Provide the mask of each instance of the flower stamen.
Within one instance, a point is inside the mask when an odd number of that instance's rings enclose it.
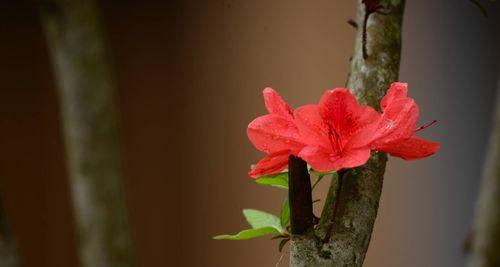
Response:
[[[417,128],[414,132],[417,132],[424,129],[429,127],[438,122],[436,121],[438,120],[434,120],[432,121],[426,125],[421,126]]]

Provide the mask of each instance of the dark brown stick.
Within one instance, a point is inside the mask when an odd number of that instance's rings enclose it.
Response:
[[[289,191],[290,213],[291,233],[293,234],[300,235],[305,233],[313,228],[313,223],[314,217],[313,212],[311,184],[306,162],[300,158],[290,155],[289,160]]]

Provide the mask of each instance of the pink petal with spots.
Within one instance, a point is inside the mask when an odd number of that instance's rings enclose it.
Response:
[[[438,143],[430,141],[417,137],[412,137],[402,141],[391,143],[385,144],[380,147],[379,150],[386,152],[394,156],[402,158],[406,160],[412,160],[427,157],[435,153],[439,150],[440,146]]]
[[[292,119],[293,119],[292,114],[292,110],[290,107],[282,98],[276,91],[269,87],[268,87],[263,90],[264,99],[265,101],[265,105],[269,113],[269,114],[273,114],[280,115],[287,118]]]
[[[276,153],[269,154],[258,162],[255,166],[248,174],[251,178],[258,178],[262,176],[274,174],[279,173],[286,169],[288,165],[288,158],[290,154],[290,150],[284,150]]]
[[[264,152],[269,153],[285,150],[289,150],[300,149],[302,146],[298,139],[298,131],[293,121],[291,121],[281,116],[274,114],[268,114],[257,118],[248,125],[247,132],[248,137],[257,149]]]
[[[315,170],[324,172],[329,171],[337,171],[341,169],[347,168],[351,168],[355,167],[360,166],[366,163],[370,156],[370,148],[355,149],[346,151],[341,155],[332,151],[319,146],[308,146],[303,148],[299,154],[299,156],[309,163],[311,167]]]
[[[318,105],[306,105],[299,108],[295,110],[294,115],[295,121],[301,137],[301,141],[309,145],[315,145],[324,146],[329,144],[328,137],[328,128],[320,114],[319,107]]]
[[[407,98],[408,87],[408,83],[393,82],[395,83],[392,83],[387,93],[382,99],[380,105],[383,112],[387,106],[394,101]]]
[[[411,137],[416,127],[416,123],[418,119],[419,111],[418,107],[411,98],[397,100],[388,105],[385,110],[378,123],[376,131],[374,132],[372,148],[375,149],[379,146],[388,143],[406,139]]]

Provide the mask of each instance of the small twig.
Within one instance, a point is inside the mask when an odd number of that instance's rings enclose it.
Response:
[[[329,243],[330,241],[331,236],[333,228],[333,224],[334,224],[337,213],[339,203],[340,195],[342,188],[345,171],[339,171],[337,172],[338,176],[338,183],[337,185],[335,198],[334,205],[331,222],[330,223],[324,239],[324,243]]]
[[[347,20],[347,22],[348,24],[356,29],[358,28],[358,26],[357,22],[350,18]]]
[[[484,17],[488,17],[487,11],[486,10],[482,4],[477,0],[469,0],[470,2],[478,8]]]
[[[312,187],[312,190],[314,190],[317,185],[322,179],[325,175],[319,175],[315,182],[314,183]]]

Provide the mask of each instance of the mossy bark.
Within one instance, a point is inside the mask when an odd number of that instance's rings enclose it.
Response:
[[[311,267],[316,266],[362,266],[370,240],[378,208],[387,158],[386,153],[374,152],[367,164],[361,167],[346,171],[343,180],[343,185],[338,196],[333,196],[337,184],[333,181],[327,199],[338,201],[337,213],[333,222],[330,218],[321,218],[320,223],[315,230],[302,235],[293,235],[291,242],[291,266]],[[369,16],[366,25],[366,47],[367,57],[363,58],[363,36],[365,13],[365,7],[361,0],[358,0],[357,17],[358,32],[356,38],[355,52],[351,61],[351,67],[347,86],[362,104],[366,104],[379,109],[378,103],[385,94],[387,89],[392,82],[397,81],[400,60],[401,46],[401,31],[404,6],[404,0],[381,1],[387,14],[374,13]],[[325,233],[325,225],[333,223],[331,238],[328,243],[324,243],[322,238]],[[331,217],[333,205],[325,205],[323,214]]]
[[[135,266],[135,262],[129,228],[128,213],[119,156],[118,116],[114,97],[115,89],[106,54],[96,1],[88,0],[40,0],[40,8],[49,48],[52,56],[59,96],[66,146],[67,162],[73,200],[82,265],[88,267],[119,267]]]
[[[495,267],[500,266],[500,82],[499,80],[497,95],[496,110],[493,130],[491,134],[488,154],[483,175],[483,180],[479,197],[476,209],[476,216],[474,224],[474,233],[472,241],[472,249],[468,266],[471,267]]]
[[[3,208],[3,204],[0,197],[0,266],[5,267],[21,267],[20,260],[17,245],[11,233],[7,220],[5,212]]]

